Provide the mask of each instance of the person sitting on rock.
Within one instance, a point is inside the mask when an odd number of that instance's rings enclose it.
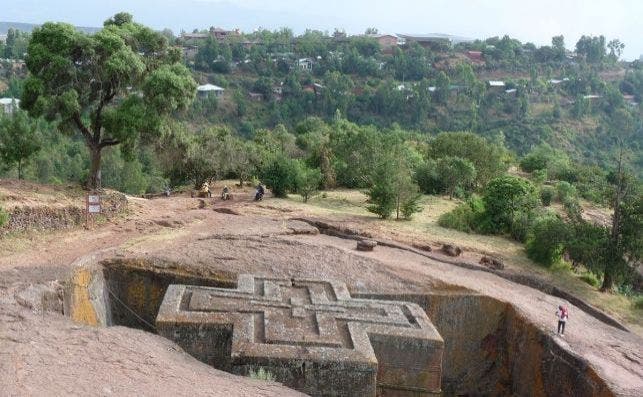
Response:
[[[212,194],[209,185],[209,184],[207,181],[203,183],[203,184],[200,191],[200,196],[203,197],[212,197]]]
[[[230,194],[228,186],[227,185],[223,188],[221,196],[222,200],[229,200],[230,198]]]
[[[260,184],[258,184],[256,188],[254,201],[255,200],[256,201],[262,200],[265,193],[265,191],[264,187]]]
[[[567,308],[561,305],[559,305],[556,315],[558,319],[558,323],[557,332],[560,336],[564,336],[564,334],[566,322],[568,318],[568,312]]]

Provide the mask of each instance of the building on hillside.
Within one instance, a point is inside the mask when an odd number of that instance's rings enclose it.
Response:
[[[505,83],[504,81],[489,80],[487,83],[488,88],[493,89],[500,89],[504,90],[505,88]]]
[[[206,85],[201,85],[197,87],[197,92],[199,97],[202,98],[215,97],[219,98],[223,96],[225,89],[221,87],[211,84],[204,84]]]
[[[310,71],[313,69],[314,62],[312,58],[301,58],[296,61],[296,65],[299,70]]]
[[[634,95],[623,95],[624,100],[626,103],[628,105],[632,107],[636,107],[638,106],[638,102],[636,102],[636,99]]]
[[[347,35],[345,31],[335,30],[333,34],[333,38],[336,40],[343,40],[347,39]]]
[[[239,29],[230,30],[226,30],[219,27],[211,27],[210,30],[210,35],[216,39],[217,40],[222,41],[229,37],[240,36],[241,33]]]
[[[473,61],[475,63],[484,63],[483,53],[480,51],[466,51],[465,54],[469,60]]]
[[[19,109],[20,99],[14,98],[8,98],[4,97],[6,98],[0,98],[0,109],[3,113],[7,114],[11,114],[15,111]]]
[[[317,95],[321,95],[325,87],[322,85],[318,83],[312,83],[314,84],[309,84],[302,87],[304,92],[311,93]]]
[[[190,45],[188,46],[184,46],[182,47],[184,58],[184,59],[189,60],[193,60],[198,52],[198,48],[200,48],[196,45]]]
[[[253,101],[261,101],[264,99],[264,95],[260,93],[254,92],[249,92],[248,95],[249,99]]]
[[[6,42],[7,35],[5,34],[0,34],[0,43],[5,44]]]
[[[470,43],[474,41],[474,39],[466,38],[464,37],[438,33],[432,33],[428,34],[397,34],[397,36],[404,40],[406,45],[414,41],[424,47],[434,49],[439,49],[462,43]]]
[[[180,37],[185,41],[191,41],[195,42],[204,41],[211,36],[207,33],[184,33],[186,32],[182,33]]]
[[[392,53],[393,48],[397,47],[400,43],[400,39],[398,36],[390,34],[366,34],[361,36],[375,39],[378,43],[381,50],[385,53]]]

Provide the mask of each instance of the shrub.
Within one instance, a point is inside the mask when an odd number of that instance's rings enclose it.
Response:
[[[250,369],[248,375],[250,378],[255,379],[267,381],[275,381],[276,379],[274,375],[262,367],[261,367],[256,371]]]
[[[540,196],[541,202],[543,206],[549,206],[551,203],[556,193],[554,188],[550,186],[543,186],[540,192]]]
[[[518,213],[523,211],[526,215],[537,206],[537,198],[534,194],[535,188],[532,183],[525,179],[508,175],[492,179],[485,189],[483,198],[485,210],[489,219],[491,233],[511,232],[511,228]]]
[[[405,201],[401,205],[401,212],[404,219],[409,220],[411,219],[414,213],[421,212],[423,208],[419,203],[422,196],[421,194],[416,194],[415,196],[411,196]]]
[[[0,207],[0,227],[4,226],[7,223],[9,219],[9,214],[4,210]]]
[[[450,199],[454,197],[456,189],[466,189],[472,187],[476,176],[476,171],[473,163],[465,159],[458,157],[444,156],[437,161],[437,173],[440,179],[444,184]]]
[[[317,193],[322,179],[322,175],[320,170],[316,168],[310,168],[301,162],[299,161],[295,171],[295,184],[297,193],[301,195],[304,202],[307,202],[309,198]]]
[[[541,170],[536,170],[531,174],[531,178],[534,183],[538,185],[543,184],[548,178],[548,174],[546,169],[539,169]]]
[[[643,295],[639,295],[633,299],[633,304],[635,308],[639,310],[643,310]]]
[[[286,197],[288,191],[293,190],[296,186],[296,181],[298,170],[298,163],[282,154],[276,156],[263,167],[260,173],[261,180],[267,187],[271,189],[274,195],[281,198]]]
[[[429,159],[416,168],[414,176],[415,176],[415,180],[423,193],[428,194],[438,194],[444,191],[445,187],[443,182],[440,178],[437,171],[437,161]]]
[[[480,224],[484,217],[484,205],[481,198],[479,196],[473,195],[471,198],[451,211],[440,216],[438,220],[438,224],[443,227],[453,229],[464,232],[469,233],[479,230],[482,228]]]
[[[548,216],[543,218],[536,220],[527,238],[526,249],[528,257],[538,263],[548,267],[561,260],[564,248],[564,244],[568,231],[566,225],[559,217]]]
[[[556,190],[558,199],[562,204],[570,200],[576,199],[577,195],[576,188],[568,182],[564,181],[559,181],[556,185]]]
[[[392,187],[387,184],[382,183],[378,183],[368,190],[367,194],[369,197],[369,202],[372,204],[367,207],[367,211],[374,213],[384,219],[389,218],[396,207],[396,194]]]
[[[586,272],[579,277],[581,280],[594,287],[597,288],[600,286],[601,282],[596,275],[590,272]]]
[[[519,211],[515,213],[510,226],[509,232],[512,238],[517,241],[524,243],[527,239],[532,227],[534,223],[534,215],[532,211]]]

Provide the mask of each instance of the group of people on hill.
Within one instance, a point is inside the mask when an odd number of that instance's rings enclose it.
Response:
[[[261,184],[257,184],[255,191],[254,200],[258,201],[262,200],[265,193],[265,187]],[[200,196],[212,197],[212,193],[208,182],[204,182],[199,191]],[[225,201],[230,200],[232,197],[229,187],[226,185],[222,188],[221,199]]]

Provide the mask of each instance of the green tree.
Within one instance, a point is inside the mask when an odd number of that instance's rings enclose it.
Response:
[[[297,161],[288,157],[282,152],[277,153],[272,155],[260,171],[260,179],[272,192],[274,196],[281,198],[285,198],[288,192],[297,189],[297,178],[299,169],[299,165]]]
[[[609,238],[609,229],[603,226],[590,223],[579,217],[572,221],[569,227],[569,231],[565,245],[565,249],[574,267],[582,263],[586,268],[594,273],[601,275],[603,273],[605,264],[604,260]]]
[[[22,180],[23,172],[23,167],[26,162],[41,149],[41,138],[36,126],[36,122],[30,119],[26,112],[22,111],[16,111],[12,115],[0,118],[0,157],[6,165],[10,167],[16,164],[18,171],[18,178]]]
[[[625,44],[623,43],[618,39],[614,39],[609,42],[608,41],[607,47],[610,51],[610,57],[615,61],[617,61],[620,57],[625,47]]]
[[[182,147],[186,150],[181,165],[181,170],[193,184],[195,189],[199,189],[205,182],[211,183],[227,174],[232,169],[229,158],[233,156],[231,147],[227,138],[231,132],[224,127],[215,127],[198,134],[191,135],[186,138],[189,141]]]
[[[564,37],[563,35],[560,35],[552,37],[552,47],[554,51],[555,55],[554,56],[557,61],[561,61],[564,60],[565,56],[565,46]]]
[[[437,135],[434,140],[430,142],[428,150],[428,157],[435,159],[447,156],[458,157],[468,160],[474,165],[476,172],[476,182],[479,186],[483,186],[491,179],[501,174],[508,168],[507,159],[507,152],[503,145],[490,142],[486,139],[476,134],[469,132],[444,132]]]
[[[251,176],[255,174],[261,159],[260,156],[260,152],[255,143],[251,141],[246,141],[240,138],[234,137],[231,146],[233,153],[230,166],[232,170],[236,175],[239,180],[240,186],[243,186],[244,181],[249,180]]]
[[[296,192],[302,196],[304,202],[307,202],[309,198],[313,196],[318,190],[322,179],[322,175],[320,170],[316,168],[311,168],[307,166],[302,162],[298,160],[295,175],[295,182]]]
[[[606,42],[605,37],[601,35],[596,37],[583,35],[579,40],[576,45],[576,50],[577,54],[583,56],[588,63],[600,63],[604,60],[606,53],[606,48],[605,50]]]
[[[413,159],[408,147],[400,144],[380,156],[371,175],[372,186],[367,191],[371,205],[367,206],[368,211],[375,213],[384,219],[389,218],[394,210],[399,221],[401,215],[408,220],[414,213],[422,210],[418,203],[420,195],[419,188],[412,178]]]
[[[546,207],[551,205],[551,203],[555,195],[555,189],[551,186],[542,186],[540,192],[540,196],[542,205]]]
[[[610,291],[618,277],[627,277],[632,270],[632,266],[638,263],[643,253],[643,195],[639,183],[625,173],[623,169],[623,150],[621,147],[617,170],[614,176],[614,192],[612,204],[613,209],[612,222],[604,259],[603,282],[601,286],[601,291]]]
[[[473,164],[468,160],[457,157],[446,156],[439,159],[437,163],[437,173],[439,177],[443,182],[450,199],[452,199],[457,189],[470,189],[474,182],[476,175],[476,170]]]
[[[552,216],[547,216],[536,221],[532,227],[529,233],[526,244],[526,250],[528,257],[536,262],[548,267],[561,260],[565,245],[565,241],[567,241],[568,230],[567,226],[560,218]]]
[[[516,217],[519,213],[529,213],[537,204],[537,199],[535,196],[535,188],[528,180],[518,177],[507,175],[491,180],[485,189],[483,198],[486,214],[491,223],[491,228],[493,232],[511,231]]]
[[[104,148],[121,144],[123,152],[131,152],[142,135],[157,136],[165,116],[177,109],[186,108],[194,96],[196,85],[188,70],[180,63],[180,53],[174,48],[169,46],[166,38],[150,29],[133,22],[129,14],[120,13],[105,22],[103,29],[95,34],[87,35],[64,23],[47,23],[34,30],[28,49],[27,66],[30,74],[25,83],[21,105],[33,115],[43,115],[50,120],[58,118],[61,131],[69,133],[76,132],[82,136],[90,153],[90,170],[88,187],[101,188],[101,156]]]

